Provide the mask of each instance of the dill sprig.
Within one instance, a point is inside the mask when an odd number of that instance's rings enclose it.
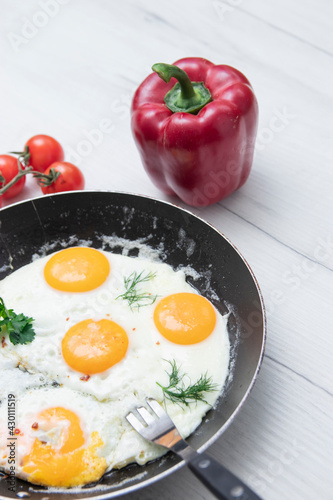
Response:
[[[122,294],[116,297],[116,299],[122,298],[122,299],[127,301],[132,310],[134,306],[138,308],[144,306],[151,305],[156,301],[157,295],[153,295],[150,293],[142,292],[136,288],[138,284],[152,280],[156,275],[156,273],[150,272],[145,275],[143,270],[138,275],[136,271],[132,273],[128,277],[124,277],[124,283],[126,291]]]
[[[217,390],[217,385],[213,383],[211,377],[207,377],[207,373],[201,376],[194,384],[190,384],[186,386],[184,380],[185,374],[180,374],[180,369],[177,365],[175,360],[167,362],[171,365],[171,373],[167,372],[169,376],[169,386],[162,386],[160,383],[156,382],[159,387],[163,390],[164,397],[176,403],[182,403],[188,406],[192,402],[202,401],[208,404],[204,397],[204,392],[211,392]]]

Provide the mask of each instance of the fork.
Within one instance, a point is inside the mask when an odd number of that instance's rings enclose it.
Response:
[[[144,406],[138,407],[134,410],[127,415],[126,419],[141,436],[150,441],[163,446],[171,450],[181,457],[189,468],[216,497],[222,500],[262,500],[253,491],[223,466],[214,459],[205,453],[199,453],[195,450],[182,439],[176,427],[171,419],[159,403],[154,398],[147,398],[146,401],[152,411],[150,411]],[[138,412],[145,424],[134,414],[135,410]]]

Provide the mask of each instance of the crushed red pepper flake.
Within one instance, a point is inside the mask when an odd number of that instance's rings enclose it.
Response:
[[[3,348],[8,344],[5,342],[5,337],[2,337],[2,339],[1,343]]]
[[[31,427],[34,429],[38,429],[39,424],[37,423],[39,422],[34,422]]]
[[[84,375],[80,377],[80,380],[84,381],[88,381],[90,379],[90,375]]]

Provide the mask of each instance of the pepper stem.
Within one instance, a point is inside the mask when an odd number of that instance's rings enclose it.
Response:
[[[206,104],[212,100],[209,90],[204,86],[203,82],[192,82],[186,72],[177,66],[163,63],[157,63],[152,66],[152,68],[162,80],[163,79],[167,84],[173,76],[175,78],[179,81],[175,85],[165,96],[164,101],[167,107],[173,112],[187,112],[193,114],[198,113]]]

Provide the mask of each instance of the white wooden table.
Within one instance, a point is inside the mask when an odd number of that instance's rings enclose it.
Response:
[[[246,404],[234,423],[208,451],[268,500],[331,500],[333,496],[333,412],[332,337],[333,259],[332,149],[333,41],[332,34],[333,4],[328,0],[223,0],[114,1],[100,0],[35,0],[26,2],[0,1],[0,65],[1,153],[21,148],[29,137],[41,132],[54,136],[65,146],[67,160],[77,164],[84,172],[87,188],[127,191],[168,199],[153,186],[142,167],[129,127],[129,108],[132,94],[155,62],[172,62],[180,57],[201,56],[218,63],[230,64],[243,72],[253,84],[260,106],[260,121],[253,170],[245,186],[220,204],[193,211],[220,229],[246,257],[258,279],[266,302],[268,321],[268,339],[265,357],[258,381]],[[174,475],[126,498],[130,500],[213,499],[188,470],[182,469]],[[39,195],[39,188],[31,178],[25,191],[15,201]]]

